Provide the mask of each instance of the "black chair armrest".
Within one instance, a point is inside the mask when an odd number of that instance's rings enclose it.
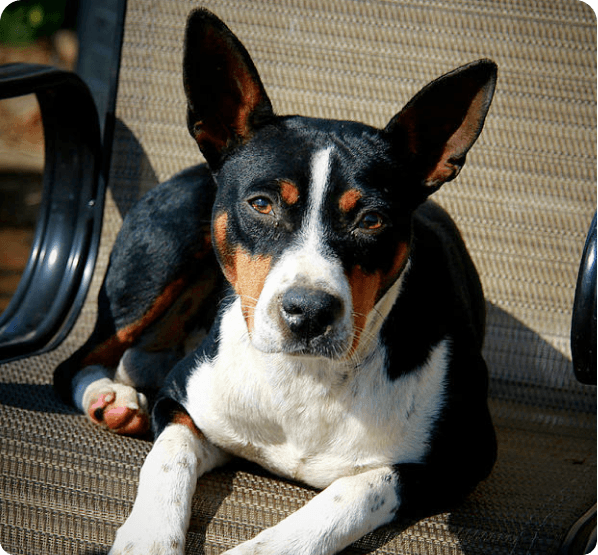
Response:
[[[100,237],[104,195],[104,180],[99,180],[102,161],[99,120],[93,98],[87,86],[76,74],[47,66],[27,64],[11,64],[0,67],[0,99],[33,93],[37,95],[43,122],[45,141],[45,166],[43,178],[43,198],[37,222],[31,253],[18,287],[9,305],[0,317],[0,361],[18,358],[51,349],[61,341],[72,327],[84,301],[92,275]]]
[[[571,345],[574,371],[578,380],[585,384],[596,385],[597,381],[596,332],[597,305],[596,292],[597,281],[596,270],[597,235],[596,226],[596,214],[595,214],[588,233],[582,256],[578,277],[574,301],[571,332]]]

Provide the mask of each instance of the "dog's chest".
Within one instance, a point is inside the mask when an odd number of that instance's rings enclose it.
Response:
[[[385,358],[384,348],[379,348],[358,367],[322,359],[309,361],[282,355],[267,355],[254,349],[231,313],[222,321],[228,332],[221,339],[218,357],[210,361],[201,362],[189,380],[185,408],[208,439],[229,453],[254,461],[276,473],[319,487],[325,487],[339,477],[390,464],[420,461],[425,456],[430,432],[442,407],[448,357],[448,340],[435,345],[427,364],[395,381],[389,381],[384,370]]]

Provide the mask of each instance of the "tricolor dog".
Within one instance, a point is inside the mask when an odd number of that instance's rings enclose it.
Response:
[[[445,510],[464,497],[490,472],[496,453],[494,432],[487,406],[487,371],[481,352],[484,333],[484,300],[479,279],[454,223],[442,209],[426,199],[444,183],[456,177],[482,128],[493,95],[497,71],[494,63],[483,59],[461,67],[426,85],[382,130],[356,122],[276,115],[248,53],[231,31],[214,15],[201,9],[192,12],[187,23],[184,62],[184,85],[188,101],[188,128],[208,163],[183,171],[147,194],[128,214],[113,250],[99,300],[99,320],[90,341],[56,370],[56,389],[95,422],[121,434],[144,433],[149,421],[145,389],[160,388],[151,413],[156,440],[141,470],[138,494],[130,515],[117,534],[110,555],[182,555],[197,478],[235,456],[255,461],[276,475],[301,481],[322,491],[287,519],[231,550],[230,554],[333,554],[385,523]]]

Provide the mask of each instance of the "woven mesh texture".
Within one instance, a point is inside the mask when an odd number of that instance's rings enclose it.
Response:
[[[359,120],[382,127],[425,83],[459,65],[486,56],[500,65],[497,92],[484,130],[461,175],[435,195],[458,222],[481,275],[489,307],[486,354],[491,374],[492,409],[499,436],[499,462],[491,475],[457,511],[424,520],[404,529],[389,526],[361,540],[350,553],[458,554],[514,554],[555,553],[569,526],[596,500],[595,390],[574,383],[569,348],[571,309],[579,260],[596,201],[596,21],[589,6],[574,0],[444,0],[438,3],[421,0],[370,1],[344,0],[206,0],[205,5],[224,19],[249,49],[277,112]],[[138,472],[150,442],[119,437],[97,430],[54,398],[51,388],[52,370],[89,336],[95,316],[95,299],[122,216],[145,191],[177,171],[201,159],[186,130],[181,74],[182,36],[187,13],[198,4],[189,1],[129,0],[118,98],[113,160],[101,251],[89,298],[71,335],[58,349],[45,355],[3,365],[0,369],[0,543],[10,554],[104,554],[134,501]],[[314,495],[312,490],[267,476],[254,468],[234,467],[200,478],[187,545],[187,553],[219,553],[282,519]]]

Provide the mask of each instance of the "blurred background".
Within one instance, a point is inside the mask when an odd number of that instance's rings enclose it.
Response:
[[[28,258],[42,194],[42,177],[44,165],[44,142],[42,121],[35,94],[21,97],[0,100],[0,313],[6,308],[18,284]],[[0,19],[0,65],[19,62],[53,65],[64,69],[73,70],[77,61],[78,43],[76,31],[77,11],[77,0],[20,0],[9,5],[2,13]]]

